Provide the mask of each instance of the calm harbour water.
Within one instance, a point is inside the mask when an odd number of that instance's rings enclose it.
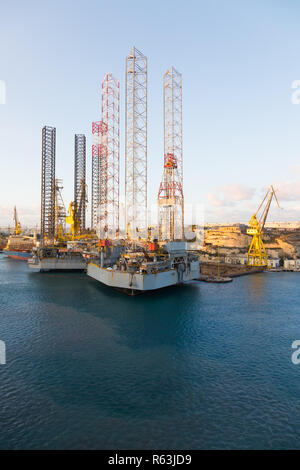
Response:
[[[300,338],[299,273],[268,273],[238,278],[226,285],[199,283],[171,289],[150,295],[129,297],[103,286],[81,273],[31,273],[25,262],[11,260],[0,254],[0,339],[6,342],[8,364],[0,366],[0,449],[129,449],[300,448],[300,367],[291,363],[292,341]]]

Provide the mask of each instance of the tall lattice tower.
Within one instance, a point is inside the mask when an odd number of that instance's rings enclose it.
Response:
[[[56,189],[55,178],[55,167],[56,145],[56,130],[54,127],[46,126],[42,128],[42,169],[41,192],[41,246],[50,245],[54,245],[55,227],[55,193]]]
[[[139,237],[147,228],[147,58],[139,51],[134,47],[126,59],[126,89],[125,132],[125,190],[126,212],[126,230],[128,235],[135,239]]]
[[[100,233],[100,238],[104,239],[110,237],[114,238],[119,236],[119,159],[120,150],[119,135],[119,81],[114,78],[112,74],[107,73],[102,82],[102,127],[100,149],[100,174],[99,211]]]
[[[183,163],[182,140],[182,76],[173,66],[171,69],[166,71],[163,77],[164,122],[164,167],[162,180],[160,184],[158,196],[159,240],[181,240],[184,236],[184,209],[183,186]]]
[[[100,178],[100,154],[101,136],[102,122],[98,121],[92,123],[92,186],[91,209],[91,228],[97,231],[99,220],[99,210]]]
[[[74,162],[75,166],[74,177],[74,209],[77,219],[79,223],[79,228],[80,232],[84,232],[86,225],[86,203],[87,199],[86,188],[86,138],[84,134],[75,134],[75,145]]]

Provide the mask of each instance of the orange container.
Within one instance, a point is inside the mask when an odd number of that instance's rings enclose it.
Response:
[[[148,243],[147,246],[148,251],[156,251],[157,247],[157,244],[155,243]]]
[[[99,246],[101,247],[105,247],[109,245],[109,240],[107,239],[101,239],[103,240],[99,240]]]

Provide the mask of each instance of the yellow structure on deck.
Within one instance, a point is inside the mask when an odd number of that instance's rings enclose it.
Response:
[[[63,188],[62,184],[62,180],[58,179],[55,179],[55,238],[56,242],[66,242],[65,230],[65,226],[66,212],[65,205],[63,200],[61,191]]]
[[[249,222],[250,228],[247,229],[247,234],[253,236],[252,241],[248,252],[247,259],[247,265],[250,266],[263,267],[268,265],[267,260],[267,254],[262,240],[262,236],[265,224],[273,197],[275,198],[277,203],[278,207],[280,207],[278,201],[275,191],[272,185],[271,185],[266,194],[263,200],[255,214],[253,214]],[[260,216],[258,215],[264,204],[265,204]]]
[[[68,209],[66,219],[66,223],[71,225],[70,226],[69,235],[72,240],[73,240],[78,236],[80,229],[80,222],[77,217],[75,211],[74,206],[74,202],[71,202]]]
[[[79,190],[77,198],[77,204],[76,201],[70,203],[65,220],[67,224],[70,224],[70,229],[68,235],[71,240],[79,240],[83,238],[90,238],[86,235],[85,230],[82,229],[82,221],[81,217],[82,211],[83,204],[88,202],[87,197],[87,186],[82,179]]]

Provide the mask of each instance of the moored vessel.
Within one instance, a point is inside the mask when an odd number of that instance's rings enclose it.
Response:
[[[110,250],[100,252],[99,257],[88,264],[87,269],[87,275],[106,285],[131,295],[160,289],[171,286],[183,284],[199,277],[199,259],[197,255],[187,251],[185,242],[181,241],[173,241],[161,245],[151,244],[155,249],[152,251],[147,251],[140,246],[129,249],[124,246],[123,251],[120,246],[110,248]],[[119,255],[116,260],[116,251],[118,251]]]
[[[32,250],[36,244],[36,236],[30,236],[22,235],[21,225],[18,220],[16,207],[14,207],[14,221],[15,225],[14,234],[9,236],[5,247],[2,252],[7,256],[14,259],[21,260],[29,260],[32,256]]]
[[[9,236],[7,244],[3,251],[5,255],[11,258],[21,260],[26,260],[32,258],[32,248],[34,247],[34,243],[33,238],[29,237],[17,236],[13,235]]]
[[[28,266],[32,269],[36,271],[42,272],[49,271],[80,271],[85,270],[86,266],[86,262],[82,255],[82,253],[78,251],[72,251],[67,249],[55,247],[49,248],[42,248],[38,250],[34,250],[33,257],[28,260]]]

